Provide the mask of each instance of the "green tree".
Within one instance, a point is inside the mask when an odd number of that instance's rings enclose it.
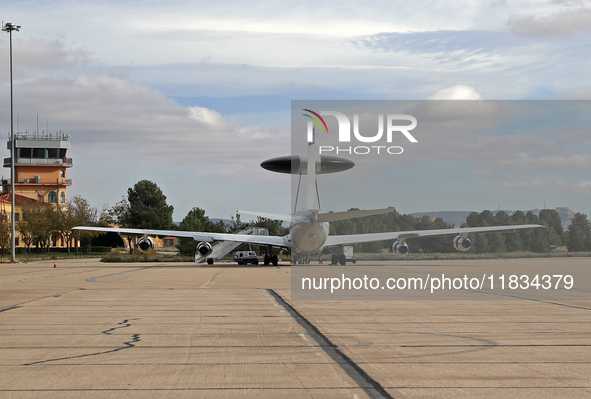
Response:
[[[209,220],[203,209],[196,207],[192,208],[181,222],[179,226],[179,230],[186,231],[213,232],[225,232],[219,226]],[[194,255],[198,242],[191,238],[179,238],[179,244],[176,246],[182,255]]]
[[[124,196],[121,200],[108,210],[108,214],[111,222],[116,224],[120,227],[125,228],[133,228],[130,216],[130,205],[127,199]]]
[[[275,220],[258,216],[256,221],[251,223],[251,227],[259,227],[267,229],[270,236],[275,236],[279,235],[279,229],[282,224],[282,220]]]
[[[566,245],[569,252],[574,251],[591,251],[591,227],[587,215],[580,213],[576,213],[571,220],[568,229],[568,237]]]
[[[73,233],[72,228],[76,226],[80,225],[76,219],[74,213],[73,214],[72,200],[69,200],[68,203],[63,206],[58,206],[52,214],[52,223],[54,227],[54,232],[60,235],[64,238],[66,242],[68,256],[70,253],[70,239]]]
[[[539,219],[546,224],[548,228],[552,229],[558,236],[562,236],[564,230],[562,225],[562,221],[559,214],[556,210],[545,209],[541,211],[540,210]]]
[[[496,224],[494,225],[507,225],[511,224],[511,219],[509,215],[504,211],[500,211],[495,214]]]
[[[111,218],[105,206],[101,210],[97,207],[91,207],[85,199],[80,196],[76,196],[68,202],[67,209],[71,216],[71,218],[75,221],[76,225],[87,226],[99,226],[103,227],[111,223]],[[91,240],[101,233],[79,230],[75,230],[69,235],[75,239],[76,252],[78,255],[78,243],[79,241],[85,253],[89,252],[91,248]]]
[[[333,235],[342,235],[355,234],[357,231],[357,226],[354,219],[347,219],[343,220],[339,220],[329,224],[330,234]]]
[[[172,214],[174,209],[172,205],[168,205],[166,201],[166,197],[158,186],[154,183],[148,180],[141,180],[135,184],[133,188],[128,188],[128,199],[129,206],[128,221],[134,228],[147,229],[157,229],[164,230],[173,228]]]
[[[51,238],[55,230],[55,208],[49,204],[34,202],[35,203],[24,204],[22,210],[22,218],[26,222],[32,236],[32,244],[35,245],[43,251],[48,250],[51,242]]]
[[[109,218],[111,222],[122,228],[133,228],[130,211],[130,203],[124,196],[121,200],[108,210]],[[132,249],[132,243],[134,239],[132,236],[128,235],[126,237],[128,244],[128,248]]]
[[[220,219],[216,224],[218,228],[221,232],[228,232],[228,226],[224,221],[223,219]]]
[[[16,229],[19,233],[20,237],[22,241],[25,246],[25,250],[31,255],[31,246],[34,242],[34,233],[31,225],[26,219],[25,221],[24,216],[19,219],[16,223]]]
[[[6,253],[10,253],[11,249],[11,241],[10,222],[8,219],[8,215],[0,214],[0,246],[2,253],[2,257]]]
[[[62,206],[58,206],[53,214],[53,219],[54,229],[56,233],[61,234],[66,242],[67,250],[68,254],[70,254],[70,242],[73,237],[78,238],[82,233],[76,233],[76,231],[71,229],[77,226],[90,226],[95,224],[96,210],[93,210],[85,199],[80,196],[75,196]],[[94,237],[98,233],[85,232],[86,234],[91,233]],[[78,253],[78,247],[76,243],[76,249]]]
[[[245,223],[241,221],[241,216],[238,211],[237,211],[235,216],[231,216],[231,222],[229,226],[228,227],[231,233],[232,232],[236,232],[244,229],[248,227],[248,223]]]
[[[412,241],[412,246],[422,250],[425,253],[448,253],[454,251],[452,243],[453,236],[441,236],[439,237],[428,237],[418,238]],[[416,221],[418,222],[414,229],[419,230],[447,229],[452,227],[451,225],[445,222],[440,218],[433,219],[427,215],[426,215]]]
[[[474,252],[479,253],[502,252],[506,250],[504,239],[500,234],[475,234],[473,241],[472,239]],[[470,213],[466,220],[469,227],[481,227],[494,226],[498,223],[498,219],[494,216],[490,210],[484,210],[479,214],[475,212]]]

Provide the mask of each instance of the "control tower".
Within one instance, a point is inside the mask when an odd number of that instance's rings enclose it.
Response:
[[[71,179],[67,179],[67,169],[73,166],[72,158],[67,158],[67,152],[70,147],[70,136],[62,133],[15,133],[15,193],[42,202],[56,204],[65,204],[67,200],[66,188],[72,184]],[[10,179],[2,179],[1,183],[3,194],[9,193],[11,189]],[[11,167],[11,158],[4,158],[4,167]],[[9,134],[8,148],[10,151],[11,145]]]

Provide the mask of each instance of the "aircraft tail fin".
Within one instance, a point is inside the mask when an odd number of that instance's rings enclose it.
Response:
[[[308,137],[312,139],[308,143],[307,178],[307,186],[306,203],[305,210],[317,211],[318,209],[316,202],[316,148],[314,132],[314,128],[310,120],[308,123]]]

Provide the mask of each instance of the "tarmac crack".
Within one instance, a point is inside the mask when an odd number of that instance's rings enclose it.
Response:
[[[93,277],[86,279],[87,282],[97,283],[96,279],[100,279],[112,276],[119,275],[132,272],[148,269],[160,266],[162,265],[156,265],[154,266],[150,266],[138,268],[136,269],[128,270],[116,273],[113,273],[101,276]]]
[[[223,269],[223,267],[218,270],[218,271],[213,277],[210,281],[200,287],[201,288],[208,288],[210,284],[214,281],[217,276]]]
[[[268,291],[306,331],[333,360],[362,388],[371,399],[394,399],[385,389],[354,361],[346,355],[327,337],[314,325],[297,311],[294,307],[290,305],[278,294],[273,289],[268,289]]]
[[[48,363],[63,360],[68,360],[100,355],[117,352],[125,349],[129,349],[135,347],[135,343],[140,342],[140,334],[138,333],[132,335],[132,339],[123,343],[124,346],[109,350],[74,356],[50,359],[34,362],[22,364],[25,366],[29,366]],[[122,328],[127,328],[133,325],[128,321],[139,320],[136,318],[134,319],[126,319],[119,323],[118,322],[119,327],[114,327],[107,330],[101,332],[101,334],[111,335],[112,331]]]
[[[1,309],[0,308],[0,313],[5,312],[11,310],[20,308],[22,306],[17,305],[13,305],[13,306],[8,307]]]
[[[64,292],[48,295],[33,299],[13,305],[0,309],[0,313],[11,310],[17,309],[23,307],[23,305],[37,301],[48,298],[57,298],[68,293],[76,291],[77,290],[71,290],[69,291]]]

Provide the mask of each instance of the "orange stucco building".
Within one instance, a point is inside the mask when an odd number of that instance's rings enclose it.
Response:
[[[26,133],[15,133],[15,152],[14,156],[15,178],[14,182],[16,203],[15,212],[20,214],[20,208],[28,200],[57,205],[65,204],[67,200],[67,187],[71,186],[72,182],[67,176],[67,169],[73,166],[72,158],[67,158],[67,152],[70,147],[70,136],[62,133]],[[3,177],[1,181],[2,193],[0,200],[0,213],[9,214],[11,207],[11,180]],[[11,158],[4,158],[4,167],[11,168]],[[11,149],[10,137],[7,148]],[[16,246],[22,246],[21,242]],[[59,247],[59,240],[53,240],[58,242]]]
[[[61,203],[65,204],[67,200],[67,187],[73,183],[67,176],[67,169],[73,166],[72,158],[67,158],[67,151],[70,147],[69,136],[62,133],[50,134],[24,133],[15,133],[15,194],[19,194],[37,201],[57,204]],[[8,194],[11,190],[10,179],[2,179],[2,192]],[[11,158],[4,158],[4,167],[11,167]],[[11,144],[9,139],[7,148],[11,149]]]

